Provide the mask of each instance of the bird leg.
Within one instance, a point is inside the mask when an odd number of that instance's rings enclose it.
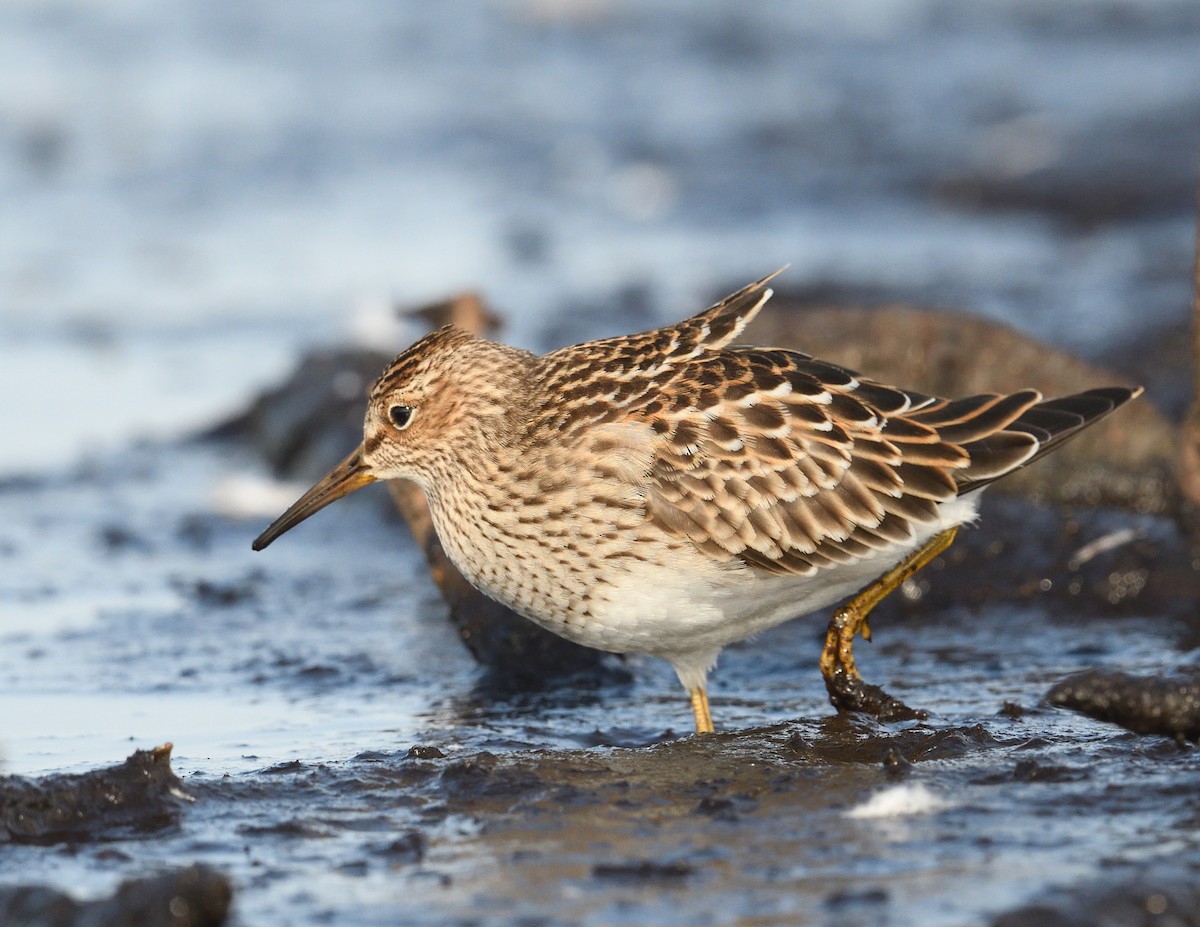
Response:
[[[690,690],[691,707],[694,713],[697,733],[714,733],[714,729],[705,687],[697,687]]]
[[[878,687],[864,683],[858,671],[852,652],[853,639],[859,634],[870,641],[868,618],[873,608],[899,586],[949,547],[958,531],[957,526],[937,534],[904,560],[872,583],[847,604],[836,611],[830,621],[820,664],[832,704],[840,711],[870,713],[885,721],[904,720],[926,717],[925,713],[913,710]]]

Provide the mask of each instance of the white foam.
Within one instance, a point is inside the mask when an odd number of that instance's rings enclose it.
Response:
[[[257,476],[231,475],[218,482],[212,491],[211,502],[213,508],[217,513],[227,517],[236,518],[273,517],[280,514],[307,490],[308,485],[292,482],[281,482]]]
[[[874,819],[909,816],[929,813],[950,807],[952,803],[931,791],[922,783],[906,783],[885,789],[872,795],[866,802],[848,811],[845,816],[854,819]]]

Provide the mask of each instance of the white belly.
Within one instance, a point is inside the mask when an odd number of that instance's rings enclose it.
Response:
[[[604,643],[592,644],[612,651],[650,653],[677,663],[689,655],[714,655],[723,647],[791,619],[834,605],[858,592],[940,532],[973,520],[977,514],[978,492],[939,506],[940,520],[921,527],[909,544],[894,546],[862,560],[821,570],[811,576],[779,576],[744,567],[709,563],[707,571],[694,562],[672,570],[656,566],[633,572],[618,586],[607,611],[596,616],[595,630]]]

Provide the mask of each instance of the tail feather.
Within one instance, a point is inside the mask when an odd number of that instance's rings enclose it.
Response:
[[[1004,430],[970,443],[964,446],[970,455],[970,465],[955,476],[959,494],[974,488],[978,488],[1019,468],[1032,460],[1040,451],[1040,443],[1035,436],[1016,430]]]
[[[937,427],[940,439],[968,447],[981,440],[1002,432],[1020,419],[1021,415],[1036,405],[1043,397],[1036,390],[1023,390],[987,403],[978,412],[958,422]]]
[[[974,491],[1007,474],[1040,458],[1143,392],[1142,388],[1104,387],[1033,404],[1000,430],[962,444],[971,456],[971,465],[959,473],[958,494]]]

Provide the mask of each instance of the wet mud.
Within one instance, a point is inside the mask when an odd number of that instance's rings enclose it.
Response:
[[[191,800],[170,767],[170,744],[151,750],[138,750],[121,764],[110,768],[33,780],[16,777],[0,777],[0,842],[31,843],[55,843],[91,840],[114,840],[126,836],[150,833],[177,825],[182,805]]]

